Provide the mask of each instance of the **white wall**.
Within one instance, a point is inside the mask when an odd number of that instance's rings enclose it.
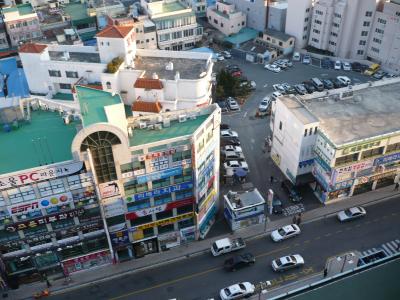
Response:
[[[48,50],[44,50],[41,54],[33,53],[19,53],[20,58],[23,65],[24,70],[30,91],[34,93],[42,93],[47,94],[49,91],[49,86],[48,84],[50,81],[49,75],[46,67],[42,64],[42,60],[49,60]]]
[[[312,15],[312,0],[288,0],[288,7],[287,11],[285,29],[285,33],[295,37],[295,45],[296,49],[301,49],[307,46]]]

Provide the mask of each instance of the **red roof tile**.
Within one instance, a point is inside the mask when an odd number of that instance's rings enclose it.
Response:
[[[19,49],[19,52],[26,53],[42,53],[47,47],[47,45],[38,44],[32,43],[25,43],[27,44],[23,44]]]
[[[124,26],[110,25],[108,26],[107,26],[100,32],[95,36],[98,37],[117,38],[123,38],[125,37],[132,31],[133,27],[134,26]]]
[[[134,86],[135,88],[152,89],[163,89],[163,85],[161,81],[158,79],[139,78],[138,78],[135,83]]]
[[[158,113],[162,110],[162,106],[158,101],[156,102],[149,102],[137,100],[138,101],[133,102],[132,107],[132,111],[146,112],[153,113]]]

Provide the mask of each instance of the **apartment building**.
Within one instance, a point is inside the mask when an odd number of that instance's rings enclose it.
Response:
[[[273,108],[271,124],[273,131],[273,140],[271,154],[273,160],[285,175],[293,182],[301,182],[301,175],[311,173],[314,177],[314,181],[311,185],[320,201],[326,203],[393,184],[400,180],[400,140],[398,119],[400,114],[400,102],[397,96],[400,91],[400,79],[389,79],[355,86],[351,89],[345,88],[334,90],[328,96],[322,93],[303,96],[284,96],[279,98]]]
[[[231,3],[229,4],[234,4],[236,9],[246,14],[247,18],[246,22],[247,26],[254,29],[258,31],[263,31],[267,26],[267,11],[268,1],[262,0],[250,0],[252,1],[244,0],[227,0],[226,2]]]
[[[295,45],[296,49],[301,49],[306,47],[308,43],[311,24],[313,5],[313,0],[288,0],[287,3],[288,5],[286,17],[285,33],[295,38]]]
[[[158,48],[164,50],[173,50],[177,51],[190,49],[194,47],[196,43],[202,39],[203,29],[196,21],[196,16],[192,9],[181,2],[177,1],[160,1],[142,0],[140,3],[156,26]]]
[[[366,54],[367,59],[377,62],[393,72],[400,73],[400,1],[391,1],[383,3],[383,8],[375,12],[375,16],[370,35],[369,43]]]
[[[246,27],[246,14],[236,9],[234,4],[230,4],[224,1],[217,1],[215,6],[209,7],[207,9],[207,18],[209,23],[215,28],[220,31],[227,36],[237,33],[243,28]]]
[[[275,2],[269,2],[268,6],[267,27],[269,29],[285,32],[286,18],[287,13],[288,3],[287,1],[279,1]]]
[[[11,46],[14,47],[18,46],[21,42],[33,40],[42,37],[42,33],[40,28],[38,16],[29,3],[28,3],[2,9],[3,15],[4,24],[11,41]]]
[[[186,4],[188,6],[192,8],[192,9],[195,13],[197,17],[205,17],[206,15],[207,6],[208,6],[206,1],[204,0],[183,0],[182,2]]]
[[[376,8],[377,4],[376,0],[319,0],[314,6],[310,34],[308,44],[313,47],[322,50],[326,50],[334,56],[345,58],[360,59],[365,58]]]
[[[10,46],[9,45],[7,37],[7,33],[3,19],[0,16],[0,49],[6,49]]]

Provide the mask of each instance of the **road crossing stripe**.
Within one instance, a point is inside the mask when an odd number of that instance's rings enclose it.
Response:
[[[397,245],[393,246],[392,243],[394,241],[392,241],[385,244],[388,246],[388,249],[389,247],[394,255],[397,251],[396,249],[397,247]]]
[[[392,251],[384,244],[383,243],[382,247],[385,252],[389,255],[392,255]]]

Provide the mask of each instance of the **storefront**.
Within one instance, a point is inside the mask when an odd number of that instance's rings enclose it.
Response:
[[[126,230],[121,230],[123,231],[119,231],[111,233],[110,234],[110,238],[111,242],[115,255],[115,257],[118,262],[122,262],[128,260],[130,260],[133,256],[132,246],[131,245],[129,239],[128,231]]]
[[[180,245],[181,241],[180,236],[180,232],[173,231],[175,232],[166,233],[168,234],[159,235],[158,238],[160,246],[160,249],[163,251],[169,250],[169,249]]]
[[[101,250],[96,252],[76,257],[62,261],[63,270],[66,275],[76,272],[112,263],[112,259],[109,250]]]
[[[157,237],[153,237],[148,239],[142,240],[138,242],[133,243],[133,250],[135,258],[140,258],[152,253],[156,253],[159,251],[158,248],[158,244]]]
[[[396,173],[396,171],[392,171],[392,172],[382,174],[374,176],[373,177],[374,180],[376,180],[376,184],[375,189],[377,189],[392,185],[395,183]]]
[[[342,198],[349,197],[351,192],[351,188],[354,182],[354,180],[353,179],[349,179],[341,182],[339,182],[333,185],[332,188],[331,192],[328,195],[328,199],[330,200],[334,199],[338,199]]]
[[[362,183],[358,184],[354,187],[353,196],[359,194],[372,190],[373,182],[374,181],[369,181]]]
[[[217,207],[215,203],[215,201],[213,204],[199,224],[198,226],[199,230],[199,238],[203,240],[211,228],[215,221],[217,212]]]

